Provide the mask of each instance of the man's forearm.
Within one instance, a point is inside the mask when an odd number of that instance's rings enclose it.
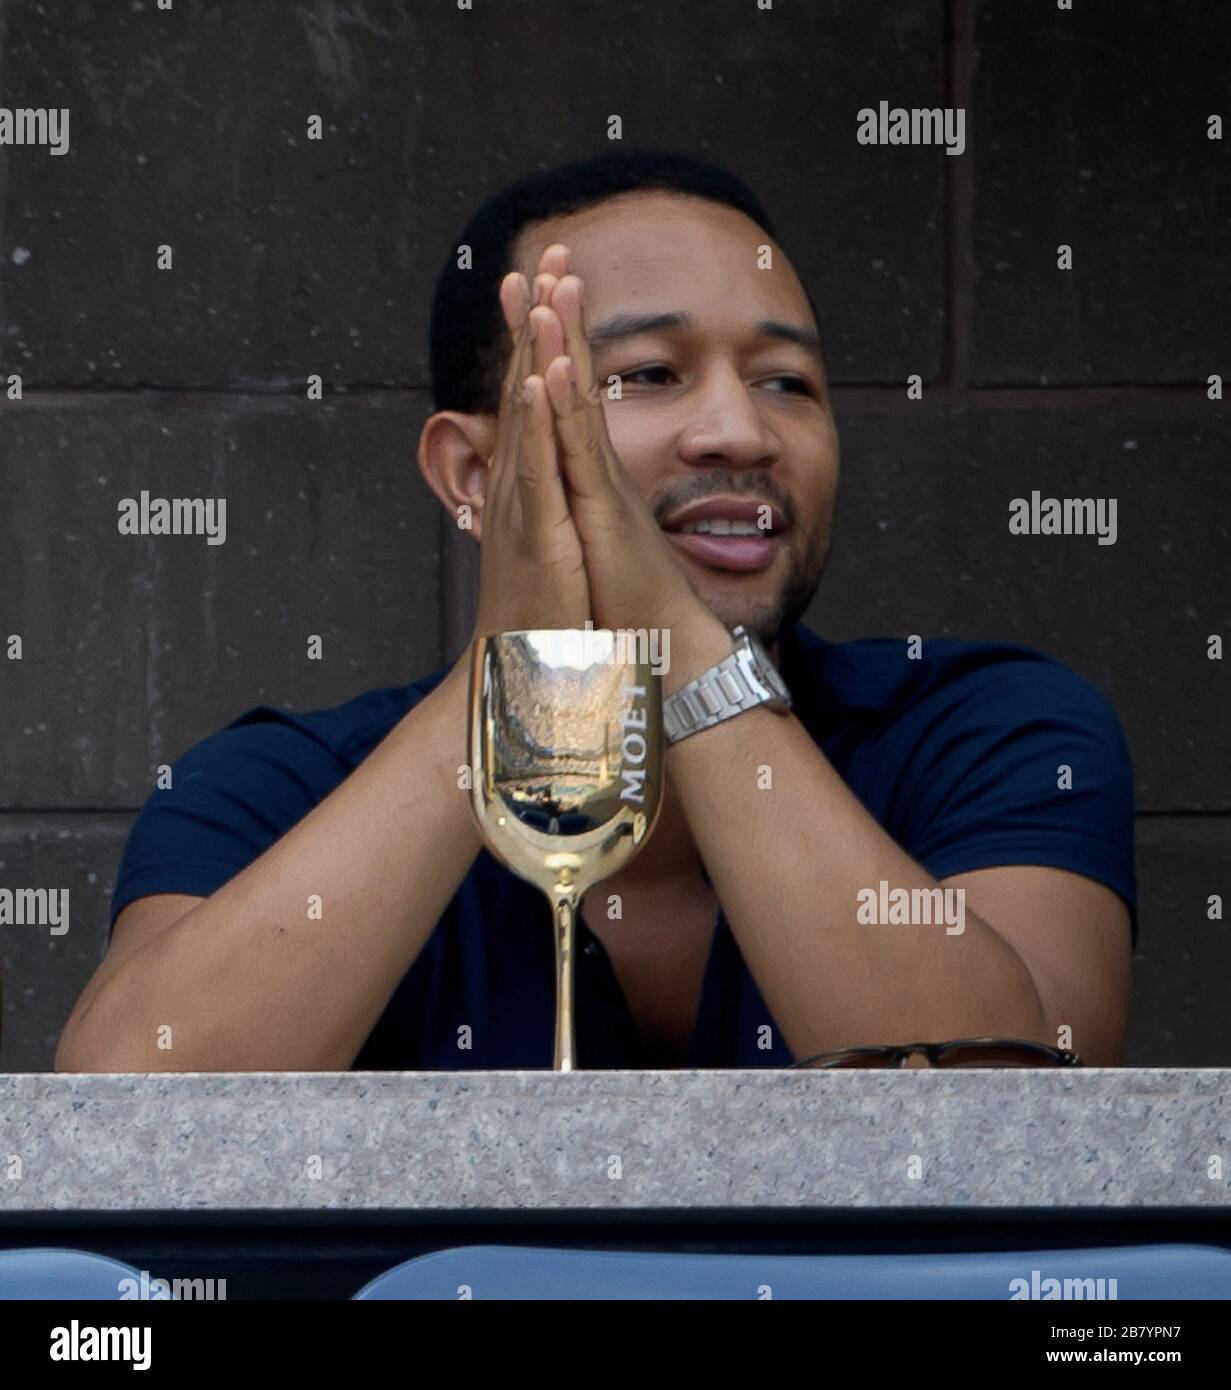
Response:
[[[967,911],[962,935],[947,935],[944,925],[869,925],[858,922],[859,893],[887,882],[896,888],[934,890],[938,884],[886,832],[853,795],[797,718],[761,708],[749,711],[670,747],[667,768],[728,921],[763,998],[796,1058],[846,1046],[987,1035],[1048,1039],[1048,1023],[1030,972],[1016,951],[989,925]],[[730,652],[730,637],[716,619],[672,633],[673,665],[665,689],[668,694]]]
[[[248,868],[123,962],[71,1027],[62,1046],[62,1069],[100,1071],[348,1069],[453,896],[479,848],[480,839],[456,771],[466,758],[466,671],[464,661],[408,714],[343,783]],[[170,1027],[171,1048],[158,1046],[163,1026]],[[320,897],[320,918],[308,914],[313,897]]]

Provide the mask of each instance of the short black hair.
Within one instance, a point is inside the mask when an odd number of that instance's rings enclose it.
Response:
[[[459,268],[456,248],[451,249],[437,278],[431,312],[429,354],[434,408],[472,414],[498,411],[501,365],[509,346],[498,298],[500,282],[513,267],[511,260],[515,239],[528,224],[572,213],[620,194],[643,190],[665,190],[707,199],[740,210],[776,241],[778,235],[758,198],[738,176],[698,157],[675,151],[645,149],[609,152],[531,172],[486,199],[456,240],[471,249],[470,269]],[[804,287],[819,329],[820,321],[812,294]]]

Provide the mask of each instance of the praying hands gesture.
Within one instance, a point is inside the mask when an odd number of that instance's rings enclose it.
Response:
[[[703,628],[713,643],[718,622],[696,595],[662,530],[630,480],[610,441],[587,337],[582,280],[567,271],[568,249],[557,243],[543,253],[533,289],[519,272],[510,273],[501,284],[500,300],[514,345],[506,375],[484,509],[478,635],[521,627],[582,626],[589,617],[597,628],[669,628],[674,635]],[[723,655],[730,645],[724,634],[716,648]]]

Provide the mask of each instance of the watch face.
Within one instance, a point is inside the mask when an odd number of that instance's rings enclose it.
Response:
[[[756,661],[758,675],[764,683],[779,699],[790,702],[789,691],[763,645],[756,636],[741,627],[736,631],[746,638]]]
[[[764,672],[767,683],[779,698],[789,702],[790,698],[789,691],[777,670],[770,663]]]

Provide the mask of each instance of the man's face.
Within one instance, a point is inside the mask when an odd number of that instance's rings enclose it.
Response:
[[[543,249],[558,241],[570,247],[570,268],[584,280],[587,322],[609,434],[631,480],[668,534],[698,595],[728,628],[742,622],[768,642],[801,614],[818,585],[830,544],[838,472],[839,444],[819,355],[762,327],[767,322],[816,333],[809,303],[784,253],[742,212],[706,200],[663,193],[622,194],[581,212],[532,224],[519,237],[513,264],[532,281]],[[620,320],[674,314],[678,321],[624,333]],[[758,246],[772,245],[772,268],[759,268]],[[608,388],[611,377],[620,377],[622,397],[611,400]],[[771,518],[772,532],[757,525]]]

